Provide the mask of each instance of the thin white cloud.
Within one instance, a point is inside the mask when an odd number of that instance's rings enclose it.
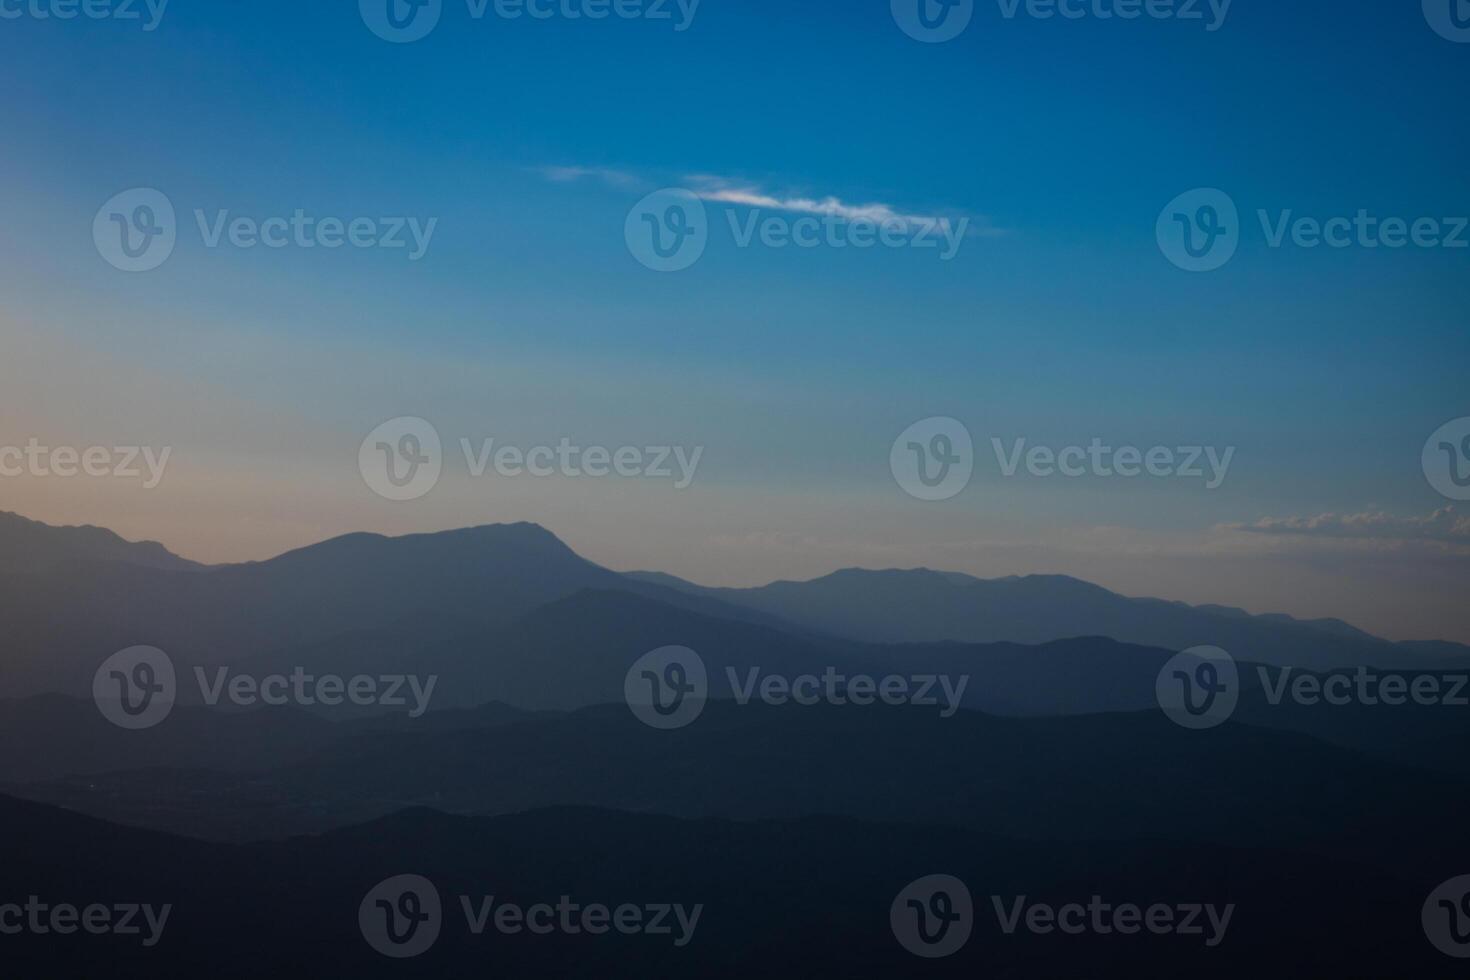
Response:
[[[546,179],[559,183],[569,183],[589,179],[596,180],[614,187],[625,188],[638,186],[641,182],[637,176],[627,172],[610,168],[549,165],[537,169]]]
[[[887,204],[875,203],[859,205],[849,204],[830,196],[819,200],[810,198],[779,198],[749,187],[742,188],[730,187],[726,188],[696,188],[694,192],[702,198],[711,201],[835,218],[848,221],[868,221],[881,224],[900,223],[917,225],[936,222],[938,217],[912,214],[901,214]]]
[[[769,209],[852,222],[864,221],[882,225],[900,224],[912,227],[930,227],[963,222],[976,234],[999,234],[998,230],[986,226],[983,219],[968,218],[936,214],[905,212],[889,204],[878,202],[859,204],[850,203],[833,194],[819,197],[774,194],[756,185],[708,175],[690,175],[685,178],[692,186],[691,191],[704,200],[754,208]]]
[[[850,203],[835,195],[811,196],[773,193],[755,184],[707,174],[695,174],[676,178],[698,197],[710,202],[808,215],[849,222],[869,222],[881,225],[901,224],[913,228],[961,225],[967,234],[990,236],[1003,234],[981,217],[907,212],[887,203],[877,202],[858,204]],[[620,189],[653,186],[656,182],[626,171],[596,167],[555,165],[539,167],[538,172],[547,179],[559,183],[595,180]]]
[[[1350,514],[1327,513],[1310,517],[1263,518],[1253,523],[1230,524],[1222,526],[1227,530],[1261,534],[1312,537],[1394,540],[1402,541],[1417,540],[1441,541],[1456,544],[1470,544],[1470,516],[1459,516],[1451,505],[1424,516],[1399,517],[1381,511]]]

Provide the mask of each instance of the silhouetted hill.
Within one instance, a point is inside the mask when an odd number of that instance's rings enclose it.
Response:
[[[355,533],[259,563],[202,568],[175,559],[155,546],[129,544],[100,529],[58,529],[9,516],[0,535],[0,616],[9,626],[0,696],[22,697],[51,691],[86,696],[97,664],[119,649],[141,644],[161,647],[183,665],[341,661],[340,652],[355,649],[364,662],[396,663],[398,673],[430,661],[465,672],[465,650],[488,650],[486,670],[504,676],[508,649],[541,650],[541,659],[595,658],[595,651],[547,651],[543,640],[505,630],[534,612],[588,590],[629,593],[714,620],[768,630],[746,638],[769,650],[821,648],[824,659],[841,636],[851,643],[940,641],[1042,643],[1074,637],[1106,636],[1123,643],[1172,650],[1204,644],[1223,646],[1241,660],[1319,669],[1369,663],[1404,669],[1470,662],[1470,651],[1455,644],[1389,644],[1334,621],[1312,623],[1123,597],[1078,580],[1055,576],[984,581],[952,573],[843,571],[808,583],[783,582],[752,590],[703,590],[669,577],[619,574],[583,560],[545,529],[530,524],[496,525],[396,538]],[[562,688],[522,702],[489,684],[470,685],[455,703],[463,708],[497,698],[525,707],[571,707],[609,699],[606,679],[569,678]],[[653,644],[693,644],[701,632],[672,628]],[[555,629],[583,644],[596,638],[573,618]],[[538,666],[532,663],[507,690],[533,693]],[[49,562],[28,557],[39,553],[70,557]],[[617,635],[635,634],[629,623]]]
[[[180,572],[103,561],[44,567],[33,573],[0,573],[0,616],[8,625],[5,675],[0,677],[0,696],[22,697],[51,691],[88,696],[94,669],[112,652],[139,644],[160,647],[184,664],[226,663],[357,633],[399,630],[443,630],[448,623],[473,631],[502,625],[538,607],[588,588],[619,588],[658,598],[669,604],[736,620],[767,621],[764,614],[651,584],[633,581],[579,558],[550,533],[534,525],[516,524],[393,538],[362,534],[345,536],[264,562]]]
[[[30,520],[13,513],[0,511],[0,571],[29,573],[61,566],[93,562],[115,562],[156,569],[187,570],[203,567],[173,554],[157,542],[129,542],[107,529],[91,526],[56,527]]]
[[[143,772],[16,787],[9,790],[125,822],[226,838],[318,832],[420,804],[460,813],[501,813],[568,803],[689,817],[789,819],[815,814],[966,828],[1005,837],[1062,841],[1125,839],[1139,834],[1171,840],[1340,855],[1385,868],[1435,870],[1470,863],[1470,848],[1457,828],[1470,799],[1470,785],[1460,779],[1404,768],[1297,734],[1233,724],[1198,733],[1179,728],[1158,712],[1054,719],[1003,719],[966,711],[947,719],[929,707],[773,706],[712,701],[695,723],[672,733],[647,728],[621,704],[479,730],[379,733],[334,743],[304,762],[222,780],[215,773]],[[1405,834],[1405,813],[1413,814],[1413,834]]]
[[[224,710],[178,704],[163,725],[123,733],[102,716],[93,702],[60,695],[41,695],[32,698],[0,701],[0,743],[14,748],[0,755],[0,782],[13,783],[81,776],[88,783],[103,774],[147,769],[210,770],[217,772],[249,772],[266,770],[306,759],[334,742],[379,732],[410,731],[417,733],[486,729],[540,716],[494,702],[465,710],[443,710],[412,719],[403,711],[332,721],[297,707],[256,707],[246,710]]]
[[[1124,644],[1100,637],[1079,637],[1036,646],[1013,644],[871,644],[728,619],[622,591],[585,590],[536,609],[506,626],[487,628],[460,621],[402,623],[390,629],[364,630],[242,661],[237,669],[256,674],[283,671],[298,663],[316,671],[341,673],[395,671],[441,677],[434,701],[437,707],[465,707],[496,700],[526,709],[567,710],[622,700],[627,669],[645,652],[674,644],[695,650],[708,667],[711,697],[731,698],[730,669],[743,681],[751,669],[788,675],[822,673],[830,667],[849,673],[971,675],[974,679],[964,693],[965,707],[1010,714],[1093,713],[1153,707],[1155,678],[1172,651]]]
[[[114,826],[0,797],[0,834],[26,843],[0,866],[0,895],[58,903],[142,903],[171,909],[157,944],[145,949],[139,936],[29,933],[4,937],[7,974],[26,976],[119,976],[472,976],[492,967],[497,976],[895,977],[904,975],[1054,977],[1117,975],[1214,977],[1451,976],[1452,963],[1430,949],[1419,927],[1419,906],[1437,880],[1375,871],[1348,860],[1140,839],[1064,844],[1007,840],[960,830],[823,818],[757,822],[693,821],[583,809],[552,809],[493,818],[455,817],[419,809],[318,837],[242,847],[203,844]],[[1091,902],[1231,906],[1230,922],[1213,948],[1199,935],[1004,932],[993,906],[1009,909],[1020,895],[1029,903]],[[474,910],[490,895],[498,905],[682,905],[692,929],[673,926],[668,934],[497,932],[471,933],[461,899]],[[964,948],[945,960],[921,961],[899,947],[889,923],[890,905],[910,881],[931,874],[951,874],[967,884],[974,900],[973,934]],[[437,941],[417,959],[391,960],[371,950],[358,927],[358,906],[378,883],[406,873],[429,880],[442,904]]]
[[[1201,645],[1221,646],[1243,660],[1320,669],[1361,664],[1406,669],[1470,663],[1470,648],[1455,644],[1394,644],[1335,620],[1300,621],[1280,614],[1253,616],[1239,609],[1127,597],[1067,576],[1027,576],[986,580],[925,569],[873,571],[848,569],[806,582],[783,581],[750,589],[704,588],[664,575],[636,573],[632,576],[757,610],[824,633],[877,642],[1009,642],[1033,644],[1075,636],[1106,636],[1122,642],[1179,650]]]

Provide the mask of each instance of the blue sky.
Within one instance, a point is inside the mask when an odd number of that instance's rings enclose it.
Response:
[[[1134,593],[1352,619],[1395,636],[1470,635],[1463,605],[1467,545],[1380,521],[1372,534],[1240,532],[1221,527],[1334,513],[1421,519],[1450,504],[1420,472],[1423,441],[1446,420],[1466,415],[1470,249],[1269,248],[1254,213],[1445,218],[1470,214],[1469,133],[1457,96],[1470,78],[1470,48],[1434,34],[1418,4],[1234,3],[1219,31],[1181,20],[1007,19],[991,0],[953,42],[923,45],[899,30],[887,4],[703,0],[685,32],[662,20],[474,19],[454,0],[425,40],[389,45],[366,29],[356,4],[170,2],[156,31],[117,21],[0,19],[0,198],[10,229],[0,240],[0,324],[9,442],[127,440],[175,446],[175,476],[156,490],[38,480],[0,481],[0,506],[46,520],[99,522],[210,561],[256,558],[344,530],[408,531],[521,518],[542,521],[592,558],[616,567],[653,566],[717,584],[813,575],[844,565],[935,565],[986,574],[1065,571]],[[752,209],[710,202],[711,245],[691,269],[662,275],[639,266],[622,239],[627,211],[648,191],[705,182],[787,201],[807,197],[975,222],[952,262],[920,249],[736,248],[726,221]],[[367,491],[354,463],[358,441],[384,418],[428,417],[446,438],[706,445],[700,481],[681,493],[626,482],[472,480],[458,471],[420,502],[389,504]],[[1237,446],[1229,479],[1215,492],[1178,482],[1003,478],[989,452],[989,441]],[[193,209],[237,215],[416,216],[438,219],[431,248],[418,263],[390,250],[206,249],[193,227]],[[941,414],[965,421],[979,449],[971,487],[940,505],[907,498],[888,471],[888,445],[912,421]],[[130,276],[100,260],[89,231],[102,202],[134,186],[161,189],[180,213],[179,246],[160,269]],[[1186,274],[1160,254],[1154,221],[1172,197],[1199,186],[1226,190],[1244,217],[1238,255],[1217,272]]]

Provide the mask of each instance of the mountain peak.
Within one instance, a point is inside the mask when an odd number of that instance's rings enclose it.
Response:
[[[90,525],[72,526],[55,526],[27,518],[12,512],[0,511],[0,571],[33,571],[79,561],[118,562],[165,570],[187,570],[202,567],[174,554],[157,541],[130,542],[108,529]]]
[[[497,523],[395,536],[366,532],[349,533],[284,553],[261,564],[294,563],[356,555],[365,557],[381,554],[436,556],[447,560],[477,554],[487,557],[497,554],[583,562],[557,535],[538,524],[526,522],[512,523]]]

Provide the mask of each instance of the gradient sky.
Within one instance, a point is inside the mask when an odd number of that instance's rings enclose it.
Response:
[[[438,29],[416,44],[390,45],[367,30],[355,3],[171,1],[157,31],[118,21],[0,19],[0,444],[173,446],[169,473],[156,490],[118,479],[0,478],[0,507],[53,523],[98,523],[208,562],[257,559],[345,531],[409,532],[516,519],[542,522],[589,558],[616,568],[653,567],[715,585],[815,576],[841,566],[934,566],[987,575],[1063,571],[1125,592],[1348,620],[1394,638],[1470,638],[1470,534],[1421,472],[1420,448],[1442,422],[1470,414],[1470,250],[1269,248],[1254,212],[1416,218],[1470,215],[1470,131],[1463,113],[1470,49],[1431,32],[1419,4],[1234,3],[1221,30],[1175,20],[1034,20],[979,1],[969,30],[948,44],[920,44],[897,28],[888,4],[703,0],[688,31],[658,21],[471,20],[463,0],[447,0]],[[950,263],[930,251],[737,248],[716,204],[708,253],[688,271],[662,275],[638,265],[623,242],[624,217],[646,192],[703,181],[785,200],[811,198],[972,220],[977,228]],[[657,481],[469,477],[458,438],[508,442],[706,446],[696,483],[684,491]],[[1236,446],[1228,480],[1212,492],[1195,481],[1003,478],[989,449],[992,437],[1036,443]],[[410,263],[401,251],[204,248],[193,209],[238,214],[438,218],[429,254]],[[373,495],[357,470],[357,446],[380,421],[405,414],[431,419],[449,449],[444,479],[425,499],[397,504]],[[888,470],[889,445],[913,421],[937,414],[964,420],[978,444],[975,479],[956,499],[924,504],[902,493]],[[104,262],[92,243],[92,217],[111,196],[135,186],[161,189],[180,212],[179,247],[159,270],[127,275]],[[1198,186],[1227,190],[1245,218],[1239,254],[1219,272],[1186,274],[1160,254],[1154,221],[1172,197]]]

